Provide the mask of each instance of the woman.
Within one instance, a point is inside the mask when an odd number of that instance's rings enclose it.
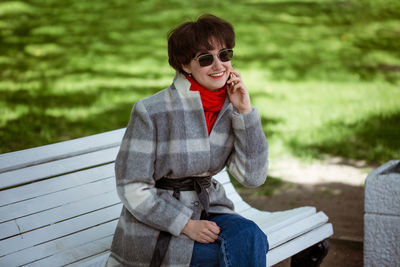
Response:
[[[251,107],[248,91],[239,73],[231,67],[235,38],[233,28],[228,22],[211,15],[203,15],[197,21],[184,23],[170,32],[168,39],[169,64],[177,71],[172,86],[138,102],[135,105],[115,163],[117,190],[123,204],[122,212],[113,240],[108,266],[266,266],[267,238],[255,223],[235,214],[232,202],[226,197],[223,186],[211,178],[226,166],[231,174],[243,185],[253,187],[263,184],[267,173],[267,144],[257,110]]]

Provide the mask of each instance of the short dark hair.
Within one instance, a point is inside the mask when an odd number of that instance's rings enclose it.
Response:
[[[182,69],[182,65],[187,65],[195,57],[197,53],[203,50],[214,50],[211,41],[215,40],[219,43],[227,48],[232,49],[235,45],[235,35],[233,27],[230,23],[220,18],[210,14],[204,14],[197,19],[197,21],[183,23],[168,33],[168,48],[169,64],[176,70],[184,74],[186,72]]]

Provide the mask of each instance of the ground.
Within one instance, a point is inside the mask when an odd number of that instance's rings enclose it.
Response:
[[[360,161],[349,162],[338,158],[328,158],[322,161],[307,163],[291,158],[270,162],[270,176],[282,178],[284,182],[270,195],[256,195],[254,189],[240,189],[240,193],[246,202],[261,210],[275,211],[295,208],[301,206],[314,206],[319,210],[324,211],[333,225],[334,234],[330,239],[330,249],[321,266],[363,266],[363,225],[364,203],[364,181],[369,171],[375,167]],[[290,266],[290,260],[275,265],[279,267]]]

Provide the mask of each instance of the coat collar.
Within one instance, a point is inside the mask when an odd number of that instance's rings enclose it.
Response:
[[[191,91],[190,88],[191,84],[190,83],[182,73],[176,72],[173,83],[176,89],[181,96],[181,97],[185,98],[189,97],[193,97],[200,94],[196,91]]]
[[[187,103],[183,105],[185,106],[190,106],[190,109],[199,109],[203,110],[203,107],[201,102],[200,93],[197,91],[191,91],[190,88],[191,84],[190,83],[182,73],[176,72],[173,82],[173,86],[177,91],[180,97],[183,102]],[[224,104],[220,112],[219,113],[214,125],[215,126],[218,122],[219,118],[230,108],[232,108],[232,104],[230,102],[227,94]],[[204,124],[206,128],[205,119],[204,117],[204,119]]]
[[[199,98],[201,109],[202,107],[200,96],[200,93],[197,91],[191,91],[190,88],[191,84],[190,83],[182,73],[176,72],[173,82],[173,86],[178,92],[182,99],[183,98]],[[229,104],[230,106],[230,102],[227,94],[223,107],[221,110],[221,112],[226,109]]]

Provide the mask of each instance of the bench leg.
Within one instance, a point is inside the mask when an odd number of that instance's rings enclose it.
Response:
[[[320,266],[321,263],[325,256],[327,255],[329,247],[329,244],[327,240],[324,240],[304,250],[293,256],[292,255],[291,262],[291,267],[315,267]]]

